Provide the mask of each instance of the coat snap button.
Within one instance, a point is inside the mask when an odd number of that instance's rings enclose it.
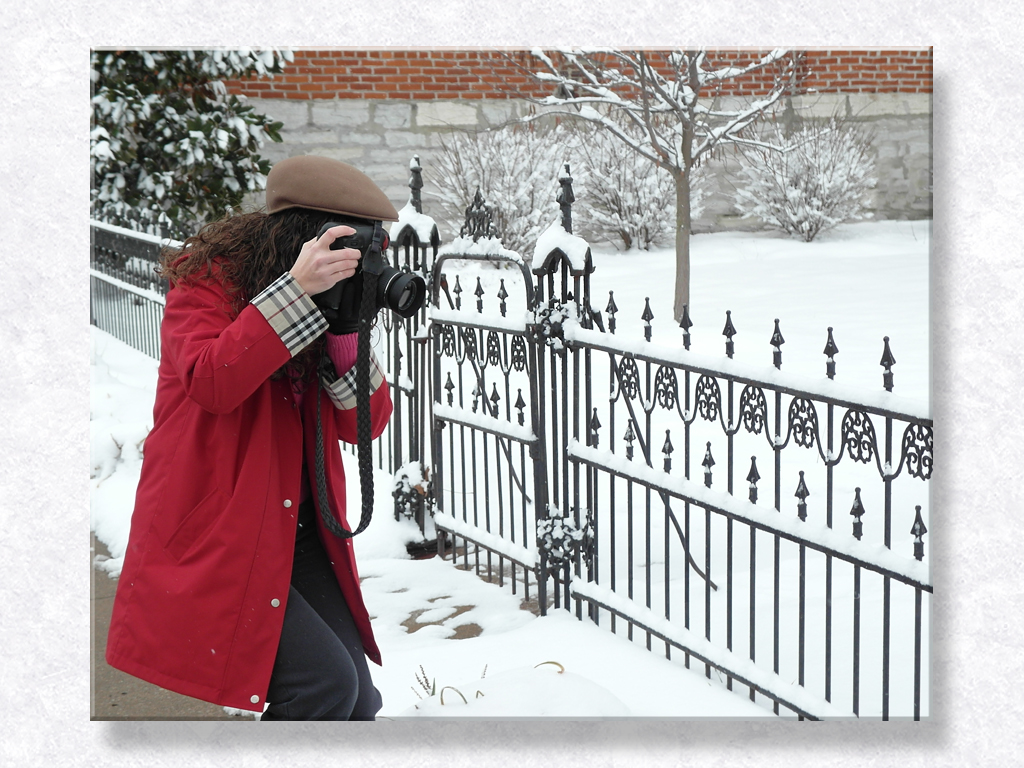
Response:
[[[275,598],[270,601],[273,608],[274,606],[275,608],[280,606],[280,602],[279,599]]]
[[[289,508],[292,506],[292,502],[290,499],[286,499],[285,501],[284,499],[283,505],[285,508]]]
[[[255,704],[259,702],[260,698],[258,695],[255,695],[251,696],[250,701]]]

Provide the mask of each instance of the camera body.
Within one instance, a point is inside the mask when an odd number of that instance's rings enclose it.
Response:
[[[411,317],[422,307],[425,300],[426,284],[420,276],[393,268],[387,262],[386,251],[389,244],[388,235],[380,222],[346,217],[325,223],[316,235],[318,239],[330,228],[341,225],[352,227],[356,233],[336,238],[330,247],[332,251],[350,247],[359,250],[362,256],[353,277],[338,282],[330,289],[311,297],[329,319],[337,318],[340,324],[355,329],[358,324],[364,278],[364,261],[367,269],[378,274],[374,306],[374,312],[386,308],[405,318]]]

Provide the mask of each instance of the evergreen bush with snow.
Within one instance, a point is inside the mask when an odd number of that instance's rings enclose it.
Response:
[[[232,51],[96,51],[91,55],[92,101],[93,116],[90,143],[92,178],[92,216],[105,222],[176,239],[187,237],[204,221],[216,219],[239,207],[245,195],[263,190],[270,163],[257,154],[267,138],[279,142],[281,124],[255,112],[253,107],[226,91],[223,80],[278,73],[291,56],[288,52],[243,49]]]
[[[848,120],[835,116],[826,122],[808,125],[787,136],[778,124],[772,128],[768,143],[781,149],[744,147],[740,154],[740,181],[735,193],[736,208],[746,217],[758,219],[771,226],[809,242],[818,235],[845,221],[861,219],[869,191],[875,184],[870,139],[865,130]]]

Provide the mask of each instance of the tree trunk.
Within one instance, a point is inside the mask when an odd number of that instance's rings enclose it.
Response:
[[[681,321],[684,311],[684,306],[689,305],[690,273],[690,255],[689,250],[691,226],[690,203],[690,167],[684,167],[674,174],[676,193],[675,215],[676,219],[675,240],[676,267],[674,305],[673,313],[677,322]]]

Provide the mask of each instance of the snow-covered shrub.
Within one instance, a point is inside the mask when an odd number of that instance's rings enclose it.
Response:
[[[428,189],[437,199],[451,236],[458,235],[478,189],[491,211],[494,227],[504,247],[521,254],[529,253],[537,238],[560,213],[555,197],[559,189],[558,179],[566,162],[571,162],[573,135],[562,126],[548,127],[535,124],[516,124],[500,129],[476,132],[454,131],[441,141],[441,148],[429,177],[433,190]]]
[[[291,53],[245,49],[233,51],[95,51],[91,57],[92,101],[92,127],[90,138],[92,181],[92,215],[104,222],[183,240],[204,221],[221,217],[240,205],[246,193],[262,191],[271,164],[257,154],[266,137],[279,142],[281,124],[254,112],[253,107],[226,91],[223,81],[279,72]]]
[[[746,217],[759,219],[769,225],[810,242],[819,234],[845,221],[862,218],[868,192],[875,185],[870,139],[864,130],[850,121],[835,116],[826,122],[809,125],[787,136],[776,123],[762,138],[781,149],[745,147],[739,155],[741,166],[735,197],[736,208]]]
[[[451,234],[458,234],[478,189],[490,210],[494,227],[506,247],[521,254],[528,253],[546,228],[562,216],[556,198],[565,164],[569,163],[574,189],[573,230],[587,239],[621,243],[623,248],[647,248],[673,241],[675,228],[675,184],[669,172],[658,167],[603,128],[579,121],[570,121],[552,126],[535,123],[518,124],[483,132],[454,132],[442,141],[442,150],[429,177]],[[691,183],[691,204],[694,217],[699,216],[703,192],[695,174]],[[624,123],[624,133],[638,133],[640,129]]]
[[[417,520],[417,511],[432,500],[432,489],[429,477],[429,470],[423,467],[420,462],[409,462],[398,469],[395,473],[393,479],[393,496],[395,500],[395,510],[396,518],[400,515],[412,520]]]
[[[577,194],[574,221],[579,223],[579,230],[590,239],[598,239],[613,243],[621,243],[624,251],[634,247],[645,250],[673,242],[675,234],[675,183],[669,171],[660,168],[631,148],[630,143],[599,126],[590,123],[576,122],[572,128],[577,133],[578,159],[572,174],[580,180],[585,193]],[[700,215],[704,191],[695,172],[691,177],[691,216],[694,220]],[[619,118],[618,124],[624,135],[641,143],[641,128]]]
[[[553,566],[557,566],[572,558],[575,552],[581,548],[586,548],[589,544],[592,534],[592,529],[589,512],[587,515],[587,520],[582,527],[577,527],[572,518],[559,516],[556,509],[551,517],[537,519],[537,540],[539,547],[546,551],[549,563]]]

